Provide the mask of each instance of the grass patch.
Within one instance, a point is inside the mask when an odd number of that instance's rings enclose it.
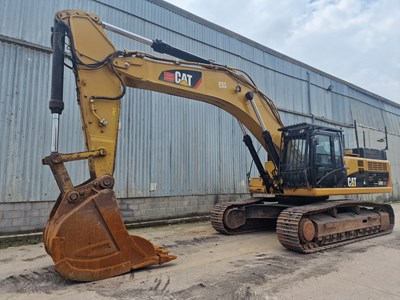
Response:
[[[42,242],[43,242],[42,237],[38,237],[34,236],[36,237],[26,237],[8,238],[0,239],[0,249],[5,249],[11,247],[17,247],[25,245],[29,245],[38,244]]]

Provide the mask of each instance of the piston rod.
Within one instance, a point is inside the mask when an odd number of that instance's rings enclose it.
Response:
[[[137,41],[150,46],[153,44],[153,40],[149,39],[146,38],[126,30],[111,24],[104,22],[102,22],[103,25],[105,29],[110,31],[121,35]]]
[[[249,92],[245,94],[248,101],[250,101],[250,103],[254,111],[262,129],[262,131],[266,131],[266,127],[264,122],[261,116],[257,106],[254,100],[254,96],[253,92]]]
[[[105,29],[121,35],[144,44],[148,45],[155,51],[159,53],[167,54],[186,61],[195,62],[205,64],[212,64],[211,61],[195,55],[180,49],[173,47],[159,39],[153,40],[146,38],[126,30],[111,24],[102,21],[102,23]]]
[[[59,134],[59,116],[61,116],[57,113],[53,113],[52,116],[52,123],[51,148],[51,152],[58,152]]]

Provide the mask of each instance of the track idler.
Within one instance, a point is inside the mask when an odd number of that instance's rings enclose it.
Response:
[[[105,175],[103,177],[80,186],[60,196],[51,213],[50,218],[44,230],[44,243],[48,254],[52,257],[57,271],[67,279],[78,281],[91,281],[103,279],[126,273],[134,269],[157,264],[161,264],[173,260],[176,256],[168,254],[168,251],[152,244],[147,240],[139,236],[129,235],[123,222],[112,186],[115,180],[110,176]]]

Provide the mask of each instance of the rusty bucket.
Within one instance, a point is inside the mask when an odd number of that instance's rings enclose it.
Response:
[[[89,183],[60,196],[51,214],[48,222],[44,230],[44,242],[47,253],[52,257],[57,271],[67,279],[78,281],[91,281],[103,279],[129,272],[134,269],[167,262],[177,257],[173,255],[169,255],[167,250],[157,247],[147,240],[139,236],[129,235],[123,222],[117,203],[114,191],[110,189],[99,189]]]

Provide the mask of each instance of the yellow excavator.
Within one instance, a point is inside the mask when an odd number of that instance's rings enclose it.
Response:
[[[250,192],[259,195],[253,198],[218,204],[211,211],[211,224],[218,231],[229,235],[261,229],[268,223],[275,222],[278,239],[284,247],[303,253],[315,252],[392,232],[394,224],[394,214],[391,205],[352,200],[328,201],[329,196],[371,193],[387,193],[392,191],[390,166],[384,151],[364,148],[343,149],[342,131],[320,125],[303,123],[284,127],[273,101],[261,92],[247,74],[237,69],[217,64],[173,47],[159,40],[150,40],[100,20],[97,15],[77,10],[67,10],[56,13],[52,36],[53,48],[51,98],[49,105],[52,115],[52,153],[43,159],[43,164],[49,165],[61,192],[44,229],[44,242],[47,253],[52,257],[57,271],[65,278],[78,281],[94,281],[122,274],[138,268],[167,262],[177,257],[141,237],[129,235],[123,222],[113,189],[115,160],[121,101],[128,87],[160,92],[208,103],[226,111],[236,118],[243,132],[243,140],[248,148],[260,176],[249,180]],[[87,151],[67,154],[58,152],[59,117],[63,110],[63,78],[66,58],[76,78],[77,100],[80,110]],[[154,51],[175,57],[163,58],[136,51],[117,51],[107,36],[105,29],[151,46]],[[77,160],[88,160],[90,179],[78,185],[73,184],[64,163]],[[268,153],[268,161],[263,165],[249,134],[250,132]]]

